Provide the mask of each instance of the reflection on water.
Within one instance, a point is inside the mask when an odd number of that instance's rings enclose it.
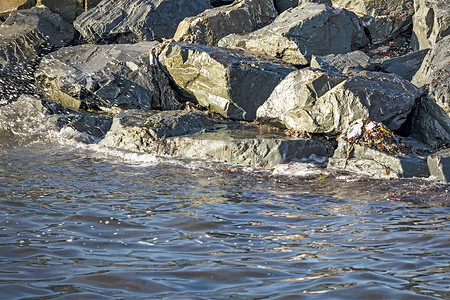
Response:
[[[156,298],[185,299],[259,298],[356,299],[435,299],[450,298],[449,207],[426,207],[403,202],[387,200],[379,190],[349,186],[338,187],[336,181],[297,180],[270,176],[270,172],[225,171],[220,167],[196,168],[196,162],[159,162],[156,158],[150,163],[132,162],[88,150],[32,145],[25,147],[0,149],[0,293],[4,299],[27,298],[57,299]]]

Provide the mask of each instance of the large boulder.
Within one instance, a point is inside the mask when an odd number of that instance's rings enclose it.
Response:
[[[345,170],[369,175],[373,177],[382,178],[399,178],[422,177],[429,177],[430,174],[426,158],[418,155],[397,155],[384,152],[360,145],[356,144],[352,146],[344,139],[340,138],[338,141],[338,147],[335,151],[333,156],[329,160],[327,168]]]
[[[37,87],[45,98],[60,103],[66,107],[74,109],[100,110],[115,113],[125,109],[173,109],[178,107],[180,102],[176,92],[171,87],[169,80],[165,74],[159,67],[154,57],[147,54],[159,42],[142,42],[137,44],[99,45],[88,44],[72,47],[63,48],[44,57],[38,70],[35,74]]]
[[[428,49],[424,49],[426,50],[417,51],[409,53],[405,55],[391,58],[385,60],[381,63],[381,67],[382,71],[395,74],[407,80],[411,81],[413,77],[417,72],[420,68],[425,57],[428,52]]]
[[[446,36],[450,34],[450,2],[447,0],[414,0],[415,13],[413,19],[413,33],[411,41],[411,47],[415,50],[420,50],[430,48],[432,48],[435,44]]]
[[[384,42],[393,38],[410,27],[412,23],[412,18],[414,11],[413,0],[393,0],[385,1],[363,0],[332,0],[333,6],[345,8],[354,12],[361,16],[365,27],[368,32],[372,43],[376,44]]]
[[[159,56],[159,60],[178,86],[188,94],[196,98],[199,104],[221,114],[226,117],[239,120],[255,120],[256,111],[261,104],[265,102],[277,84],[291,72],[295,70],[293,66],[282,61],[264,55],[210,46],[175,42],[167,44]]]
[[[306,3],[303,5],[287,10],[282,13],[270,24],[254,32],[246,34],[240,35],[233,34],[223,38],[219,42],[219,46],[263,53],[279,58],[296,65],[304,65],[308,64],[312,55],[323,55],[345,53],[361,48],[367,42],[360,22],[354,13],[344,9],[334,9],[324,4]]]
[[[38,57],[55,49],[68,45],[74,39],[74,30],[72,25],[63,20],[60,16],[43,7],[34,7],[34,8],[16,11],[12,13],[4,23],[0,25],[0,69],[8,66],[11,64],[15,65],[37,59]]]
[[[290,129],[315,133],[340,134],[346,126],[357,119],[369,117],[375,121],[384,123],[391,130],[399,129],[415,104],[416,98],[420,97],[420,92],[414,85],[403,79],[391,74],[364,71],[347,74],[347,77],[325,72],[321,70],[306,68],[292,73],[285,78],[274,90],[270,97],[257,111],[257,118],[263,122],[277,123]]]
[[[0,22],[2,19],[6,19],[9,15],[11,13],[14,11],[21,9],[27,9],[31,8],[36,4],[36,0],[2,0],[0,3]]]
[[[450,35],[435,44],[425,57],[420,68],[413,78],[412,83],[420,87],[427,86],[428,96],[439,104],[450,116],[450,39]]]
[[[227,6],[223,6],[207,10],[196,16],[186,18],[180,23],[174,36],[174,40],[192,43],[196,43],[210,45],[216,45],[221,38],[233,33],[241,33],[250,32],[260,28],[266,25],[275,19],[277,13],[273,5],[272,0],[242,0],[236,1],[232,4]]]
[[[312,139],[290,138],[284,136],[279,132],[267,132],[267,130],[255,125],[244,125],[238,122],[220,121],[208,118],[204,113],[192,111],[175,111],[153,112],[129,111],[115,116],[111,129],[98,145],[102,147],[111,147],[144,152],[160,155],[166,155],[217,160],[224,162],[253,166],[273,166],[278,164],[310,157],[313,154],[320,156],[328,156],[331,152],[331,146],[325,141]]]
[[[74,21],[74,26],[89,43],[133,43],[141,41],[148,41],[166,38],[172,38],[176,30],[178,25],[184,18],[197,15],[207,9],[212,8],[209,0],[119,0],[115,1],[103,1],[94,8],[85,12]]]

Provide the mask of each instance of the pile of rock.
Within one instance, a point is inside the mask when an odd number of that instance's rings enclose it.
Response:
[[[73,0],[72,17],[63,13],[64,5],[49,0],[36,2],[24,0],[0,27],[0,68],[5,70],[31,60],[40,67],[34,73],[36,86],[42,101],[55,101],[74,115],[89,114],[89,125],[84,130],[102,139],[100,145],[168,155],[205,158],[255,166],[268,166],[306,158],[312,155],[330,157],[328,168],[353,170],[379,177],[427,177],[431,174],[442,181],[449,181],[450,155],[445,148],[450,145],[449,73],[450,69],[449,4],[444,0],[406,0],[384,1],[362,0],[244,0],[228,1],[193,0],[185,1],[155,0],[129,0],[92,2]],[[339,136],[358,120],[369,120],[390,134],[389,144],[380,134],[364,135],[364,142],[355,143]],[[397,146],[407,144],[411,151],[385,152],[383,148]],[[53,12],[42,6],[25,9],[35,4],[47,5]],[[286,136],[286,129],[302,134]],[[91,117],[97,115],[103,121],[94,123]],[[79,131],[81,117],[76,117]],[[102,130],[92,130],[101,123]]]

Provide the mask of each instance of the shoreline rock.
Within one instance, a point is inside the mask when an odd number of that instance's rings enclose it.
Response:
[[[283,137],[279,132],[265,132],[261,126],[229,121],[220,121],[208,118],[204,113],[193,111],[174,111],[154,112],[128,111],[130,112],[115,115],[111,129],[98,146],[114,147],[160,155],[180,156],[194,158],[210,159],[242,165],[266,167],[310,157],[313,154],[320,156],[328,156],[332,153],[331,143],[317,139],[307,139]]]

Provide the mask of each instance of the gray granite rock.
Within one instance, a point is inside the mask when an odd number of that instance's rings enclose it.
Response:
[[[267,122],[278,123],[290,129],[315,133],[340,134],[346,126],[357,119],[369,117],[375,121],[384,123],[390,130],[396,130],[403,124],[421,93],[416,87],[407,81],[394,75],[377,72],[371,72],[365,71],[349,73],[345,76],[307,68],[289,74],[274,90],[267,101],[258,109],[257,114],[258,120]]]
[[[431,175],[440,181],[447,183],[450,182],[450,148],[444,149],[433,154],[427,157],[427,161],[430,171]]]
[[[358,49],[365,45],[367,41],[361,23],[354,13],[344,9],[335,9],[323,4],[309,3],[284,11],[270,24],[254,32],[240,35],[233,34],[223,38],[219,42],[219,46],[263,53],[279,58],[296,65],[308,65],[313,54],[321,56],[331,54],[347,53]]]
[[[415,156],[393,155],[356,144],[349,158],[347,160],[347,152],[349,148],[349,144],[344,138],[338,139],[338,147],[335,151],[333,156],[329,159],[328,168],[333,169],[345,170],[369,175],[373,177],[382,178],[399,178],[422,177],[430,177],[430,172],[425,157]]]
[[[277,11],[280,13],[290,8],[292,8],[301,5],[305,3],[310,2],[321,4],[325,4],[329,6],[332,6],[331,0],[273,0],[274,4]]]
[[[274,7],[272,0],[239,0],[227,6],[223,6],[207,10],[196,16],[186,18],[180,23],[174,36],[174,40],[191,43],[196,43],[210,45],[217,45],[218,41],[223,37],[233,33],[241,33],[250,32],[260,28],[270,23],[278,15]]]
[[[393,0],[385,1],[363,0],[331,0],[334,7],[341,7],[352,11],[359,15],[370,37],[371,42],[374,44],[378,44],[390,40],[410,27],[412,23],[412,18],[414,11],[413,0]]]
[[[137,44],[97,45],[88,44],[72,47],[63,48],[44,57],[35,76],[38,89],[45,98],[58,102],[68,108],[90,110],[100,110],[113,113],[126,109],[173,109],[179,107],[181,99],[171,87],[169,79],[160,68],[155,58],[146,54],[155,46],[159,44],[156,42],[142,42]]]
[[[327,71],[336,72],[341,72],[347,68],[351,68],[363,70],[375,70],[375,66],[370,62],[370,57],[361,51],[357,50],[349,53],[343,54],[332,54],[324,56],[312,56],[311,62],[310,66],[314,68],[319,68]]]
[[[313,154],[320,156],[329,156],[332,150],[327,142],[311,139],[288,138],[279,132],[275,133],[266,132],[261,127],[254,125],[246,125],[236,122],[214,120],[209,118],[201,112],[187,111],[146,112],[136,111],[130,111],[125,113],[119,114],[115,117],[110,131],[99,144],[99,146],[120,148],[129,150],[146,152],[152,154],[178,156],[194,158],[211,159],[231,163],[252,166],[273,166],[278,164],[310,157]]]
[[[444,109],[450,115],[450,36],[447,36],[435,44],[425,57],[420,68],[414,76],[412,80],[412,83],[420,87],[425,86],[427,90],[428,96]]]
[[[74,39],[74,30],[72,25],[63,20],[60,16],[43,7],[33,7],[35,8],[21,10],[13,12],[3,24],[0,24],[0,69],[6,67],[34,60],[38,58],[43,54],[55,49],[68,45]]]
[[[407,80],[411,81],[413,77],[417,72],[420,68],[425,57],[428,52],[428,48],[420,51],[412,52],[405,55],[384,60],[381,65],[382,71],[395,74]]]
[[[241,120],[254,120],[256,116],[256,111],[261,104],[265,102],[275,87],[286,75],[295,70],[293,66],[282,61],[263,55],[253,53],[203,45],[173,42],[167,45],[159,56],[159,60],[176,84],[187,93],[195,97],[199,104],[225,116],[232,119]]]
[[[185,17],[194,16],[212,7],[209,0],[124,0],[110,1],[104,0],[94,8],[83,13],[74,22],[74,26],[89,43],[133,43],[143,41],[149,41],[164,38],[172,38],[176,30],[178,25]]]
[[[446,36],[450,34],[450,2],[447,0],[414,0],[415,13],[413,19],[413,33],[411,41],[411,47],[415,50],[420,50],[430,48],[432,48],[435,44]]]
[[[450,117],[433,99],[426,95],[425,94],[418,102],[410,117],[412,121],[410,126],[411,130],[411,136],[420,141],[426,144],[430,147],[434,149],[450,143]]]

